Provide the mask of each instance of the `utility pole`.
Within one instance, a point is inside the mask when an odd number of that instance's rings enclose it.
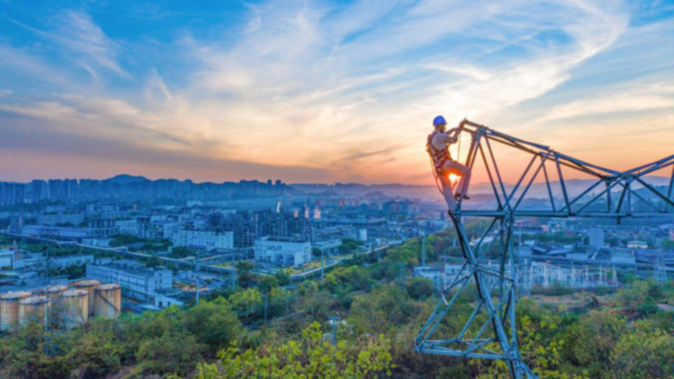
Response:
[[[196,305],[200,304],[199,303],[200,289],[200,274],[199,276],[200,268],[200,250],[197,250],[197,260],[196,269],[197,273],[196,284]]]
[[[423,231],[421,232],[422,246],[422,266],[425,266],[426,264],[426,243],[425,232]]]
[[[333,346],[337,347],[336,346],[336,323],[341,320],[338,316],[331,316],[327,318],[332,322],[332,328]]]
[[[321,283],[323,282],[324,276],[324,253],[323,249],[319,249],[321,250]]]
[[[50,254],[49,247],[45,246],[44,250],[46,251],[46,276],[47,288],[46,292],[45,317],[45,355],[49,356],[50,351],[49,346],[50,342],[49,329],[49,304],[50,300],[49,296],[50,278],[50,271],[49,273],[50,265]]]
[[[264,299],[264,318],[265,322],[267,321],[267,317],[268,303],[268,295],[266,294],[263,295]]]

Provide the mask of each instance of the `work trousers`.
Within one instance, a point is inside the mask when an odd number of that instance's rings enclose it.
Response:
[[[454,174],[461,177],[456,188],[456,194],[463,196],[468,194],[468,189],[471,177],[471,170],[464,165],[455,161],[447,160],[440,169],[439,171],[441,175],[446,176],[450,174]]]

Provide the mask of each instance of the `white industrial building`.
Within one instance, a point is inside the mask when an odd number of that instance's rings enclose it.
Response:
[[[0,270],[7,269],[12,270],[10,269],[14,269],[15,263],[15,253],[13,250],[9,249],[0,249]]]
[[[311,242],[298,242],[277,238],[263,237],[255,240],[255,260],[260,263],[269,263],[278,266],[299,266],[312,260]]]
[[[154,216],[140,216],[136,218],[137,237],[155,240],[166,239],[171,239],[174,234],[180,229],[180,224],[177,222],[169,220],[155,219]]]
[[[183,229],[178,231],[173,235],[172,240],[174,246],[182,246],[200,249],[210,250],[217,249],[231,249],[234,247],[233,240],[233,232],[223,232],[199,230],[187,230]]]
[[[173,285],[172,271],[164,268],[146,268],[143,264],[133,261],[124,260],[120,261],[114,261],[110,264],[104,265],[99,265],[89,264],[86,268],[86,275],[88,279],[93,279],[101,281],[103,283],[114,283],[120,285],[126,296],[134,297],[143,300],[154,298],[157,292],[171,289]]]
[[[324,254],[329,255],[335,255],[339,253],[339,248],[342,244],[342,239],[330,239],[332,240],[319,241],[313,242],[313,247],[320,249]]]

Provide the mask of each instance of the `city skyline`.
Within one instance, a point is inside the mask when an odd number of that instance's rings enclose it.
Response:
[[[447,2],[294,2],[281,4],[262,1],[180,9],[176,6],[138,3],[119,5],[67,2],[36,7],[10,1],[0,4],[0,66],[5,74],[0,79],[0,182],[65,177],[104,179],[120,173],[211,182],[272,178],[290,182],[339,182],[433,184],[423,146],[433,117],[443,113],[453,124],[465,117],[527,140],[535,140],[580,159],[620,171],[671,155],[674,118],[674,7],[665,3],[581,2],[560,4],[521,2],[499,5],[486,2],[464,5]],[[475,183],[486,181],[476,175]]]

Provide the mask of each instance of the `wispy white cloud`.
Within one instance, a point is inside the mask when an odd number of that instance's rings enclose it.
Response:
[[[117,59],[121,46],[106,35],[99,26],[95,24],[89,14],[70,10],[64,10],[55,17],[53,22],[55,26],[50,30],[42,30],[13,19],[9,20],[22,28],[29,30],[46,39],[55,43],[68,51],[66,55],[76,60],[77,64],[87,71],[94,77],[98,77],[97,70],[103,68],[128,78],[129,75],[120,65]]]
[[[456,122],[466,116],[497,126],[501,116],[516,108],[528,113],[527,102],[540,99],[570,83],[582,67],[630,39],[636,43],[643,38],[630,29],[630,9],[619,1],[534,2],[518,0],[502,4],[489,1],[357,1],[347,6],[301,1],[267,2],[248,6],[247,20],[225,41],[182,32],[178,42],[161,46],[168,60],[189,58],[190,65],[171,71],[180,77],[165,75],[162,61],[140,70],[126,71],[125,41],[112,39],[84,12],[64,11],[56,17],[64,21],[55,33],[49,30],[48,37],[71,52],[78,64],[96,76],[131,76],[128,72],[145,72],[134,80],[140,84],[133,91],[94,87],[60,92],[46,101],[2,105],[3,110],[51,120],[73,135],[115,135],[136,133],[148,147],[190,152],[205,157],[248,161],[266,165],[283,164],[324,169],[338,180],[398,181],[415,180],[427,169],[422,144],[432,117],[441,112]],[[616,106],[635,110],[671,107],[670,87],[653,85],[630,94],[610,96],[598,95],[546,104],[536,111],[538,122],[558,122],[563,119],[613,112]]]
[[[128,76],[127,72],[120,66],[117,60],[117,54],[121,47],[115,42],[106,36],[99,26],[96,25],[88,14],[74,11],[64,11],[58,19],[60,25],[58,35],[53,35],[59,42],[72,51],[80,54],[83,59],[82,65],[89,70],[93,71],[92,67],[108,69],[120,75]]]

